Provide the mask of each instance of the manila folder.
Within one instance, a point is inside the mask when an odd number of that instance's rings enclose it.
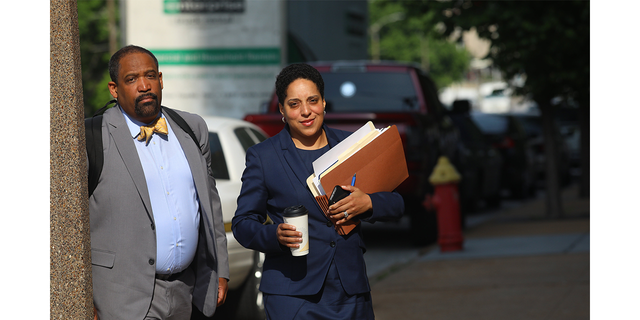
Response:
[[[402,142],[396,125],[390,127],[369,143],[364,146],[332,170],[321,177],[320,181],[324,190],[333,190],[335,185],[350,185],[354,174],[356,174],[355,186],[366,193],[385,192],[391,192],[405,180],[408,176],[407,166]]]

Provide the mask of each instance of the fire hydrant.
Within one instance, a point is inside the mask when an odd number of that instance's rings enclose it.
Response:
[[[435,190],[434,195],[426,195],[423,205],[426,209],[435,209],[437,212],[438,236],[438,242],[441,252],[454,251],[462,250],[463,240],[461,229],[461,220],[458,187],[458,182],[462,178],[446,157],[440,156],[432,174],[429,178],[430,183],[434,186]]]

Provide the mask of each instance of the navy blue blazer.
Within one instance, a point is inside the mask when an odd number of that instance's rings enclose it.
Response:
[[[351,295],[370,291],[363,255],[366,249],[361,232],[361,224],[348,235],[344,236],[339,235],[314,198],[306,183],[309,174],[300,157],[286,126],[280,133],[248,149],[246,157],[246,168],[243,173],[241,190],[238,200],[237,210],[232,221],[232,228],[234,236],[240,244],[247,248],[263,252],[266,256],[260,288],[264,293],[287,295],[310,295],[318,293],[322,287],[332,259],[334,260],[345,291]],[[302,204],[309,210],[309,255],[297,257],[292,256],[289,248],[278,243],[276,234],[277,226],[283,222],[282,213],[286,207]],[[370,194],[373,209],[372,215],[362,220],[368,222],[398,220],[404,212],[404,203],[402,198],[397,192],[380,192]],[[323,125],[330,147],[334,146],[352,133],[329,128]],[[268,215],[275,224],[264,225]]]

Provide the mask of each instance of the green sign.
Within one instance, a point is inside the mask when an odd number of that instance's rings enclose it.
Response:
[[[254,65],[279,65],[281,59],[280,52],[280,48],[243,48],[221,49],[202,49],[180,50],[151,50],[158,60],[160,65],[206,65],[229,66]]]
[[[164,0],[164,12],[167,14],[192,13],[243,13],[245,10],[245,0]]]

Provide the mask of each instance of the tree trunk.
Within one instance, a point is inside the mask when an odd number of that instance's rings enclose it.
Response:
[[[559,218],[564,217],[561,200],[561,192],[558,167],[558,147],[555,139],[554,128],[554,109],[550,103],[550,99],[540,99],[544,101],[537,101],[541,112],[543,129],[545,160],[546,210],[546,216],[549,218]]]
[[[582,198],[590,198],[590,104],[588,98],[580,102],[579,111],[580,144],[580,183],[579,196]]]

